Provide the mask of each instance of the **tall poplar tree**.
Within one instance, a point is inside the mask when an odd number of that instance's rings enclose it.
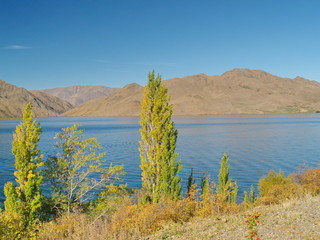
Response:
[[[217,193],[222,195],[225,199],[226,198],[230,189],[231,181],[231,179],[229,179],[229,174],[230,166],[228,163],[228,155],[225,153],[222,158],[220,164],[220,168],[218,178],[218,182]]]
[[[16,178],[17,186],[15,186],[11,181],[6,184],[4,189],[6,200],[4,203],[6,211],[21,214],[24,218],[24,223],[26,227],[32,224],[37,217],[38,210],[42,205],[42,196],[40,186],[42,181],[42,177],[39,169],[43,164],[42,160],[43,156],[39,155],[40,151],[38,148],[38,144],[42,130],[40,124],[35,120],[33,120],[33,115],[31,111],[31,105],[29,102],[24,109],[22,122],[17,126],[13,137],[12,148],[12,152],[15,157],[15,166],[17,171],[13,172]]]
[[[227,153],[225,153],[222,158],[220,164],[220,168],[218,178],[218,182],[217,193],[222,196],[225,201],[230,202],[236,202],[237,198],[238,189],[238,185],[236,181],[235,183],[229,176],[230,164],[228,163],[229,157]]]
[[[142,186],[145,194],[139,202],[158,202],[162,199],[178,199],[181,195],[181,180],[178,174],[181,169],[180,161],[177,161],[177,154],[175,152],[177,137],[178,133],[171,118],[173,111],[173,106],[169,103],[170,97],[167,88],[162,84],[160,75],[155,76],[154,70],[148,74],[148,83],[144,90],[143,98],[141,106],[140,121],[141,127],[140,131],[141,135],[140,147],[139,148],[141,161],[142,177]]]

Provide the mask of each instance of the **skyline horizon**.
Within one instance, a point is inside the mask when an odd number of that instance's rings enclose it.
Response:
[[[163,77],[162,77],[162,81],[164,81],[172,79],[177,78],[181,79],[186,77],[195,76],[203,74],[210,76],[220,76],[226,73],[231,71],[240,69],[241,70],[258,71],[262,71],[275,76],[277,77],[284,78],[292,79],[301,78],[311,81],[315,81],[319,83],[320,83],[320,81],[312,79],[304,78],[306,77],[298,75],[294,77],[279,76],[270,72],[265,71],[262,69],[258,69],[238,68],[234,68],[229,70],[228,70],[220,74],[216,74],[210,75],[202,72],[202,73],[193,74],[180,77],[174,77],[166,79],[163,79]],[[80,86],[101,86],[105,87],[116,88],[120,89],[128,85],[133,84],[137,84],[143,87],[148,83],[146,82],[145,84],[141,84],[136,82],[129,82],[122,86],[118,87],[112,87],[105,85],[100,85],[102,84],[97,85],[93,84],[79,84],[62,86],[58,86],[50,88],[38,89],[34,89],[28,88],[24,86],[20,86],[13,84],[9,82],[4,79],[0,79],[1,80],[2,80],[9,84],[14,85],[17,87],[23,88],[29,91],[35,90],[37,91],[53,89],[58,88],[64,88]],[[161,73],[154,72],[156,73],[154,74],[159,74],[162,76]],[[147,78],[147,73],[146,75],[146,80]]]

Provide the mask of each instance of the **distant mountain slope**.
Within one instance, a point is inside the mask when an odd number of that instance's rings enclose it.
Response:
[[[0,80],[0,118],[21,118],[23,109],[28,102],[32,102],[32,110],[36,117],[42,117],[57,116],[73,108],[71,104],[56,97],[37,91],[29,91],[23,88],[20,88]]]
[[[279,77],[260,70],[235,69],[225,73],[220,76],[210,76],[202,74],[187,77],[180,79],[172,79],[164,81],[165,85],[169,88],[169,92],[172,96],[172,101],[176,115],[180,115],[221,114],[234,114],[241,113],[245,114],[266,113],[277,113],[304,112],[320,110],[320,83],[304,79],[300,77],[293,79]]]
[[[245,114],[268,113],[312,112],[320,110],[320,83],[299,77],[292,79],[279,77],[260,70],[235,69],[220,75],[210,76],[203,74],[165,80],[164,83],[168,88],[171,96],[171,102],[174,106],[174,115],[194,115],[217,114]],[[120,89],[108,96],[88,102],[64,114],[66,116],[134,116],[139,115],[143,88],[137,84],[133,84]]]
[[[85,86],[74,86],[57,88],[41,90],[43,92],[53,95],[69,102],[75,106],[81,105],[81,104],[90,100],[106,96],[117,90],[116,88],[112,88],[103,86],[95,86],[87,85]]]
[[[143,87],[137,84],[133,83],[120,89],[105,97],[100,98],[89,101],[75,108],[75,111],[72,110],[63,115],[65,116],[135,116],[139,114],[140,102],[142,97],[142,93]]]

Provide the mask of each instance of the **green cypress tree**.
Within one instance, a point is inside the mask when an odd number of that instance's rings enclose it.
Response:
[[[248,191],[244,191],[244,203],[247,204],[254,203],[256,198],[255,196],[255,192],[254,187],[252,184],[248,193]]]
[[[33,120],[33,115],[31,111],[31,104],[28,103],[23,113],[23,118],[21,124],[16,127],[16,130],[13,136],[12,149],[13,154],[15,157],[15,166],[17,171],[14,172],[18,186],[15,187],[13,183],[9,182],[5,185],[4,191],[6,196],[5,207],[6,211],[21,214],[24,218],[24,223],[26,227],[32,225],[38,214],[39,209],[42,205],[42,197],[40,186],[42,181],[42,177],[39,168],[44,165],[42,160],[43,156],[39,154],[38,144],[42,130],[40,124],[35,120]]]
[[[234,182],[230,177],[229,179],[229,174],[230,166],[228,162],[229,158],[228,154],[226,152],[221,159],[219,174],[218,177],[218,181],[217,194],[221,195],[224,201],[237,203],[238,186],[237,182]]]
[[[206,175],[202,177],[201,184],[201,199],[204,200],[208,199],[211,193],[210,178],[208,175]]]
[[[148,74],[148,83],[144,90],[143,98],[141,106],[140,121],[141,128],[140,130],[141,136],[140,147],[139,147],[141,162],[140,166],[142,170],[142,186],[144,191],[144,195],[140,200],[140,202],[159,202],[160,199],[178,199],[181,195],[181,180],[178,174],[181,169],[180,161],[177,161],[177,154],[175,152],[177,137],[178,133],[171,118],[173,111],[173,106],[169,103],[170,97],[167,88],[162,84],[160,74],[156,78],[154,71]]]
[[[256,198],[255,195],[255,190],[253,185],[251,185],[249,195],[249,201],[252,203],[254,203]]]
[[[193,176],[193,168],[191,168],[191,172],[188,178],[187,193],[187,197],[189,197],[191,192],[195,190],[194,188],[195,184],[195,180]]]
[[[248,193],[247,191],[244,191],[244,201],[242,201],[246,204],[249,204],[250,203]]]
[[[217,193],[221,195],[225,200],[227,200],[227,196],[228,198],[231,183],[231,179],[229,179],[229,174],[230,166],[228,163],[228,155],[229,154],[225,153],[222,158],[220,164],[220,168],[218,178],[218,182]]]

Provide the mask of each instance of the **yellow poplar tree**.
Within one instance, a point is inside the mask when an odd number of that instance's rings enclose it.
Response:
[[[144,195],[140,200],[140,202],[158,202],[163,199],[170,199],[174,200],[180,198],[181,194],[181,180],[178,174],[181,169],[180,161],[177,161],[177,153],[175,153],[176,143],[178,133],[171,118],[173,111],[173,106],[169,103],[170,97],[167,88],[162,84],[160,75],[155,76],[154,71],[148,74],[148,83],[144,90],[143,98],[141,106],[140,120],[141,130],[140,128],[141,138],[139,150],[140,152],[142,175],[142,186],[144,191]]]
[[[39,154],[38,144],[42,130],[40,124],[33,120],[33,115],[31,111],[31,105],[29,102],[24,109],[22,122],[17,126],[13,137],[12,148],[12,152],[15,157],[15,166],[17,171],[13,172],[16,178],[17,186],[15,186],[12,182],[8,182],[5,186],[4,191],[6,196],[5,209],[8,212],[20,214],[23,216],[25,227],[31,225],[37,217],[38,211],[42,204],[42,196],[40,186],[42,181],[42,177],[39,169],[43,164],[42,160],[43,156]]]

